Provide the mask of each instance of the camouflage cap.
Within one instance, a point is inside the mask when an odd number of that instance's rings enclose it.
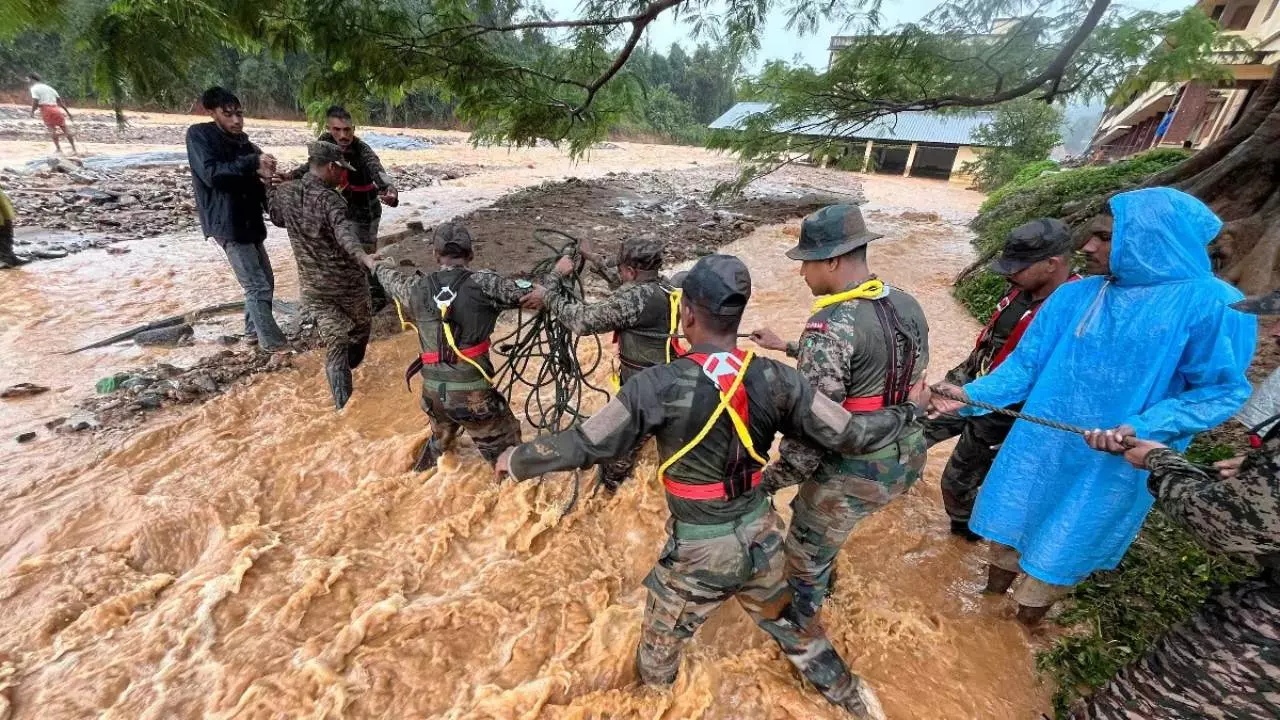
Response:
[[[625,265],[640,271],[656,271],[661,268],[663,257],[663,245],[656,240],[641,238],[636,238],[625,240],[619,248],[618,261],[619,265]]]
[[[675,273],[670,279],[670,284],[676,288],[681,288],[685,279],[689,273],[688,269]]]
[[[1268,293],[1250,297],[1232,304],[1232,308],[1245,313],[1260,315],[1280,315],[1280,290],[1273,290]]]
[[[687,273],[681,284],[684,298],[713,314],[722,315],[737,315],[742,313],[751,294],[751,279],[747,267],[739,258],[729,255],[714,254],[700,258]]]
[[[334,143],[318,140],[308,144],[308,156],[310,161],[327,162],[332,162],[347,170],[356,169],[344,158],[342,149]]]
[[[1001,255],[990,264],[990,269],[997,274],[1008,276],[1017,273],[1037,262],[1071,253],[1073,242],[1071,232],[1061,220],[1050,218],[1040,218],[1026,223],[1015,228],[1008,233]]]
[[[883,236],[868,230],[857,205],[840,204],[825,207],[806,217],[803,221],[797,246],[787,251],[785,256],[794,260],[823,260],[838,257]]]
[[[446,222],[435,227],[433,231],[433,243],[436,251],[444,255],[460,255],[472,252],[473,248],[472,238],[465,226],[456,223]]]

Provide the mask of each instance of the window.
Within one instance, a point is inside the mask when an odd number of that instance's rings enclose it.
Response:
[[[1256,4],[1239,6],[1234,8],[1227,21],[1225,27],[1228,30],[1243,30],[1248,27],[1253,14],[1256,9]]]
[[[1225,11],[1226,7],[1225,5],[1217,5],[1213,7],[1210,15],[1213,20],[1217,21],[1221,19]]]

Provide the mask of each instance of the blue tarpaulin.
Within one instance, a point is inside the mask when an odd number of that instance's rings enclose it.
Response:
[[[1003,406],[1026,400],[1023,412],[1093,429],[1132,424],[1138,436],[1185,449],[1192,435],[1227,420],[1248,399],[1251,389],[1245,374],[1256,343],[1256,318],[1226,307],[1242,295],[1212,274],[1206,247],[1218,233],[1222,223],[1200,200],[1170,188],[1151,188],[1120,194],[1110,200],[1114,221],[1110,278],[1094,276],[1062,286],[1047,300],[1011,356],[992,373],[965,386],[970,398]],[[1133,469],[1123,458],[1091,450],[1080,437],[1020,421],[1014,425],[980,491],[970,525],[976,533],[1019,550],[1023,571],[1045,582],[1072,586],[1097,569],[1114,569],[1137,534],[1152,503],[1143,472]]]

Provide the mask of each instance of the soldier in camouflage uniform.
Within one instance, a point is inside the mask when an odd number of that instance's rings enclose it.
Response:
[[[497,467],[518,480],[568,468],[582,468],[626,452],[648,435],[655,435],[662,464],[660,470],[670,512],[667,543],[644,584],[649,591],[636,661],[643,682],[663,686],[675,680],[683,647],[715,609],[733,597],[780,645],[790,661],[829,700],[862,718],[884,717],[871,690],[849,670],[819,626],[801,623],[790,615],[782,545],[782,525],[760,483],[760,473],[776,432],[840,452],[857,453],[889,443],[913,423],[929,390],[922,381],[901,404],[876,412],[849,414],[810,386],[803,376],[785,365],[737,349],[736,333],[751,290],[748,268],[736,257],[715,254],[699,259],[682,283],[681,321],[693,350],[673,362],[645,369],[632,378],[608,405],[581,425],[516,447],[501,458]]]
[[[462,429],[467,431],[487,463],[493,464],[502,451],[520,442],[520,425],[503,396],[491,385],[494,367],[489,356],[489,340],[501,312],[522,305],[530,309],[540,306],[542,289],[526,281],[511,280],[489,270],[472,270],[467,267],[474,256],[471,236],[464,226],[447,222],[435,228],[433,238],[438,269],[432,273],[408,275],[398,270],[391,259],[369,264],[387,292],[414,321],[422,352],[405,377],[420,371],[422,382],[422,408],[432,420],[432,435],[420,452],[413,470],[422,471],[435,466],[440,454],[451,447]]]
[[[906,402],[909,388],[923,377],[928,361],[928,327],[922,309],[912,296],[875,278],[866,265],[866,244],[881,236],[868,230],[856,205],[835,205],[822,209],[803,220],[798,246],[787,252],[789,258],[802,261],[801,274],[818,300],[799,342],[784,343],[770,330],[757,330],[751,337],[763,347],[785,350],[816,391],[856,413],[874,411]],[[927,455],[921,426],[914,423],[903,427],[899,433],[855,454],[834,453],[801,441],[787,440],[780,447],[780,460],[765,471],[765,486],[771,491],[799,484],[786,546],[789,579],[798,618],[812,623],[829,590],[835,557],[857,523],[906,491],[920,478]]]
[[[621,244],[615,265],[604,263],[588,249],[583,255],[604,276],[613,292],[603,301],[588,304],[580,301],[562,284],[549,286],[544,301],[545,306],[563,325],[576,334],[585,335],[613,332],[618,347],[619,383],[624,384],[643,369],[668,362],[680,353],[671,334],[678,323],[678,311],[673,313],[671,298],[677,297],[675,288],[659,274],[662,262],[662,246],[656,240],[632,239]],[[630,475],[642,444],[638,444],[632,451],[600,464],[598,471],[599,482],[612,493]],[[556,273],[561,277],[570,276],[574,266],[571,258],[565,257],[556,265]]]
[[[947,374],[947,381],[960,386],[988,373],[1009,356],[1043,302],[1059,286],[1078,277],[1070,272],[1070,255],[1074,246],[1070,232],[1060,220],[1044,218],[1031,221],[1014,229],[1008,234],[1001,256],[990,264],[991,271],[1008,278],[1011,289],[997,304],[994,314],[979,336],[975,347],[966,360]],[[968,524],[979,489],[1014,421],[1011,417],[992,413],[978,416],[941,416],[925,421],[926,444],[930,446],[959,435],[959,439],[942,474],[941,490],[952,533],[973,542],[982,539],[970,530]]]
[[[326,111],[326,130],[317,140],[332,143],[340,147],[349,169],[344,172],[337,186],[347,204],[347,211],[358,238],[367,253],[374,253],[377,248],[377,239],[383,204],[394,207],[398,204],[398,193],[393,179],[384,169],[377,154],[367,143],[356,137],[352,117],[343,106],[333,105]],[[371,277],[371,294],[375,313],[388,303],[382,287]],[[299,179],[306,173],[307,167],[303,166],[293,170],[292,179]]]
[[[1163,512],[1183,525],[1211,550],[1227,553],[1258,568],[1260,573],[1210,598],[1194,616],[1156,640],[1143,659],[1122,669],[1112,681],[1072,710],[1072,718],[1112,720],[1180,720],[1186,718],[1270,719],[1280,717],[1280,405],[1268,408],[1268,419],[1253,431],[1262,434],[1260,447],[1231,469],[1211,475],[1157,442],[1135,441],[1124,456],[1137,468],[1151,470],[1147,485]],[[1232,306],[1248,313],[1280,315],[1280,290],[1242,301]],[[1278,324],[1271,332],[1280,339]]]
[[[362,265],[367,257],[346,214],[346,204],[334,188],[349,166],[342,156],[341,149],[331,143],[318,141],[308,145],[309,171],[301,178],[272,188],[268,195],[269,216],[275,225],[286,228],[297,264],[304,311],[315,319],[320,337],[326,348],[326,374],[336,408],[343,408],[352,394],[352,370],[362,362],[371,331],[371,312],[366,274]]]

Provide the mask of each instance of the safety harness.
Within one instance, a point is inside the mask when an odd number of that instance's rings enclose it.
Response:
[[[667,296],[668,317],[667,336],[665,344],[665,362],[669,364],[674,359],[682,356],[689,350],[676,338],[679,328],[679,308],[683,291],[679,288],[673,288],[663,284],[658,285]],[[619,346],[618,359],[620,364],[634,370],[641,370],[652,366],[652,363],[640,362],[625,356],[621,350],[621,336],[625,331],[614,332],[613,342]],[[620,375],[616,373],[609,378],[615,393],[620,389],[621,383]]]
[[[493,379],[481,364],[475,360],[487,354],[492,347],[488,339],[478,344],[464,348],[459,348],[455,339],[449,316],[449,311],[459,295],[452,285],[438,285],[438,277],[434,272],[429,278],[432,300],[439,313],[440,321],[437,333],[436,351],[424,351],[408,367],[405,374],[406,383],[427,365],[455,365],[460,360],[468,364],[478,372],[492,386]],[[471,277],[470,271],[463,270],[460,277],[453,283],[459,288]],[[404,317],[397,302],[397,307],[402,326],[409,325]]]
[[[979,368],[979,377],[988,374],[1004,361],[1013,351],[1043,304],[1043,301],[1034,304],[1023,313],[1011,333],[986,366]],[[1002,314],[1022,292],[1020,288],[1016,288],[1000,300],[990,320],[979,335],[974,350],[980,349],[989,339],[994,331],[995,326]],[[1072,274],[1065,282],[1070,282],[1080,279],[1080,275]]]
[[[849,412],[869,412],[906,402],[909,395],[916,361],[920,352],[913,336],[905,330],[894,306],[889,300],[889,289],[878,279],[873,277],[856,287],[842,292],[821,297],[813,304],[812,312],[816,313],[830,306],[853,300],[871,300],[879,321],[888,351],[886,379],[883,393],[879,395],[855,397],[846,397],[841,406]]]
[[[755,450],[749,430],[749,398],[743,383],[754,353],[736,349],[732,352],[704,353],[691,353],[684,356],[700,366],[704,375],[715,384],[720,401],[699,432],[686,444],[668,458],[658,469],[658,475],[667,492],[682,499],[698,501],[734,499],[758,486],[761,481],[761,470],[768,461]],[[670,478],[666,471],[702,442],[725,412],[729,414],[735,433],[729,449],[725,478],[722,483],[690,484]]]
[[[1266,434],[1269,435],[1280,429],[1280,424],[1277,424],[1280,419],[1280,413],[1270,417],[1257,424],[1248,430],[1248,438],[1249,444],[1252,449],[1258,449],[1263,446],[1264,440],[1262,430],[1274,425]]]

